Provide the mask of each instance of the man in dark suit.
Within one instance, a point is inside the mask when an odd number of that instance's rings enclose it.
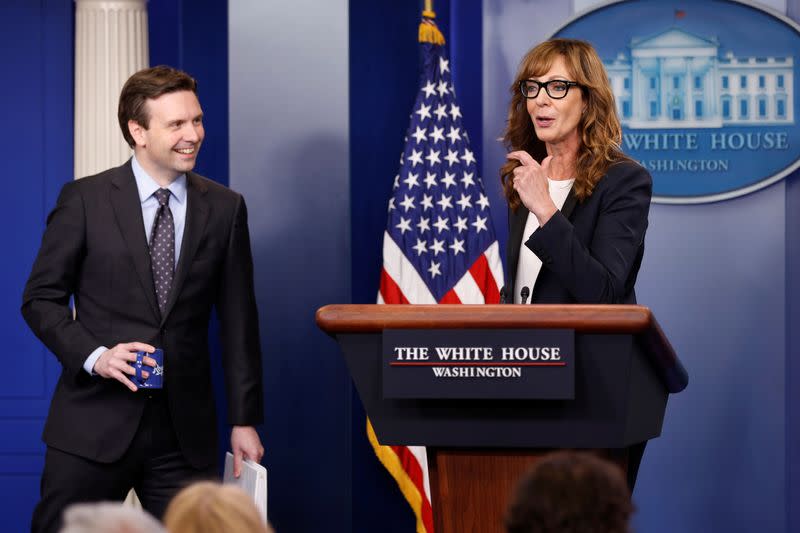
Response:
[[[191,480],[212,477],[217,473],[216,428],[207,338],[211,310],[215,308],[220,323],[231,442],[238,474],[243,456],[260,462],[264,450],[254,426],[263,419],[261,360],[250,245],[245,202],[240,195],[192,172],[205,133],[194,80],[185,73],[168,67],[156,67],[135,73],[123,87],[119,104],[119,121],[125,139],[134,150],[134,157],[122,166],[65,185],[48,220],[42,244],[23,295],[22,313],[31,329],[63,364],[43,433],[47,449],[39,502],[33,514],[33,531],[56,531],[64,508],[75,501],[121,500],[134,487],[145,508],[159,518],[173,494]],[[137,350],[152,354],[158,347],[164,351],[163,390],[138,388],[131,380]],[[153,368],[156,361],[146,355],[143,362]]]

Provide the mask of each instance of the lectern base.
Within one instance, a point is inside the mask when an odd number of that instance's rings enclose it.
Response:
[[[554,450],[547,449],[499,450],[452,448],[429,448],[428,457],[433,512],[436,533],[499,533],[505,530],[503,524],[505,510],[512,493],[523,474],[544,455]],[[632,467],[637,468],[644,446],[637,445],[629,448],[610,450],[588,450],[619,465],[627,475],[629,459]]]

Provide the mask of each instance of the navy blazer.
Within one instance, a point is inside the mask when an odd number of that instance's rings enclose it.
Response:
[[[122,342],[141,341],[164,349],[164,385],[175,432],[186,459],[198,469],[216,462],[217,437],[208,338],[210,316],[214,307],[220,324],[228,408],[228,422],[233,425],[257,425],[263,420],[261,356],[246,208],[242,196],[192,172],[187,173],[187,216],[183,242],[167,307],[162,317],[157,305],[139,195],[130,161],[124,165],[65,185],[48,220],[43,240],[23,295],[22,314],[33,331],[58,358],[63,368],[56,387],[42,437],[48,446],[100,462],[113,462],[122,457],[134,437],[147,397],[141,391],[133,393],[118,381],[88,374],[82,366],[89,354],[99,346],[111,347]],[[75,318],[68,304],[73,297],[77,313]]]
[[[515,214],[509,209],[509,237],[506,254],[510,295],[517,293],[522,289],[514,287],[520,250],[522,243],[542,260],[543,265],[532,291],[531,303],[636,304],[634,286],[643,256],[649,209],[652,193],[652,179],[647,170],[633,161],[621,161],[611,166],[606,174],[597,184],[591,196],[579,203],[571,190],[561,211],[556,212],[546,224],[529,235],[523,233],[529,211],[522,204]]]

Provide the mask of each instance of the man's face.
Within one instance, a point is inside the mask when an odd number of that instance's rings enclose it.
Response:
[[[147,129],[130,120],[129,127],[136,144],[135,151],[137,159],[142,166],[154,179],[164,182],[171,182],[181,174],[193,169],[204,135],[202,111],[195,93],[188,91],[180,91],[162,95],[155,99],[146,100],[146,110],[149,115],[149,125]]]

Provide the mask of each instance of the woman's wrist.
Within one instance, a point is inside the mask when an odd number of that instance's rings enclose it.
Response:
[[[532,210],[537,219],[540,227],[544,226],[552,217],[558,210],[554,203],[553,204],[552,199],[549,203],[540,209]]]

